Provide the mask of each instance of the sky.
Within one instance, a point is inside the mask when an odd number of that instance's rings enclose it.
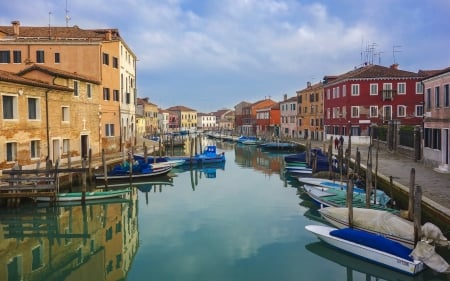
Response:
[[[243,100],[251,103],[267,98],[281,102],[284,96],[293,97],[297,91],[304,89],[308,82],[319,83],[325,75],[339,75],[361,66],[366,62],[386,66],[398,63],[400,69],[415,72],[422,70],[442,69],[450,65],[450,0],[334,0],[324,1],[302,0],[89,0],[22,0],[9,2],[0,9],[0,25],[10,25],[12,20],[19,20],[22,26],[67,26],[66,14],[69,18],[68,26],[76,25],[83,29],[117,28],[121,36],[137,57],[137,85],[138,97],[144,98],[164,109],[178,104],[206,113],[226,108],[231,109]]]

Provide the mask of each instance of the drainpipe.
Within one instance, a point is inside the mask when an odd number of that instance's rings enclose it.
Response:
[[[47,147],[47,159],[50,159],[50,144],[49,127],[49,115],[48,98],[48,94],[50,91],[51,90],[46,90],[45,94],[45,98],[46,114],[46,129]]]

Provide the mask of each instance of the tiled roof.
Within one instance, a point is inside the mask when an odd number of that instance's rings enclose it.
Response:
[[[361,67],[338,76],[327,84],[335,84],[343,81],[350,80],[373,79],[408,78],[418,78],[422,77],[417,73],[401,70],[400,70],[395,67],[386,67],[378,65],[369,65],[367,66]]]
[[[437,70],[419,70],[419,74],[422,74],[425,79],[426,79],[439,75],[449,72],[450,72],[450,67],[448,67],[443,69]]]
[[[31,66],[26,68],[16,74],[21,76],[25,74],[35,70],[39,71],[55,76],[59,76],[67,78],[79,80],[96,84],[100,84],[102,83],[94,78],[83,75],[81,75],[75,72],[70,72],[50,67],[42,65],[35,64]]]
[[[15,83],[28,86],[39,87],[50,89],[55,89],[65,91],[73,92],[73,89],[71,89],[67,87],[48,84],[43,82],[27,78],[22,77],[10,72],[0,70],[0,81]]]
[[[88,40],[100,41],[105,40],[107,34],[111,31],[111,40],[119,39],[120,37],[118,29],[91,29],[87,30],[79,28],[78,26],[66,27],[60,27],[54,26],[46,27],[18,26],[19,33],[14,35],[14,28],[11,24],[10,26],[0,26],[0,33],[3,33],[5,37],[20,39],[34,38],[37,39],[46,39],[50,38],[55,39]]]
[[[166,109],[169,111],[193,111],[195,112],[196,110],[183,106],[179,105],[180,106],[174,106]]]

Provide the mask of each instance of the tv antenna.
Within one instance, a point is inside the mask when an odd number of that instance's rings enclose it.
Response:
[[[396,53],[402,52],[400,51],[402,50],[397,50],[403,46],[400,45],[394,45],[393,48],[393,56],[394,64],[398,63],[396,61]]]
[[[71,19],[69,15],[68,4],[67,2],[69,1],[66,0],[66,5],[65,14],[66,26],[67,28],[69,24],[69,20]]]

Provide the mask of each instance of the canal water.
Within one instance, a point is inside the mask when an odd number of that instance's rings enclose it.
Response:
[[[428,270],[414,278],[370,263],[326,246],[303,228],[309,224],[323,224],[316,207],[308,198],[297,191],[298,182],[294,179],[284,177],[282,172],[283,154],[271,154],[260,151],[256,147],[225,143],[217,143],[219,152],[224,152],[227,160],[224,165],[206,167],[202,169],[176,169],[166,178],[158,179],[146,184],[133,184],[132,190],[125,198],[92,203],[83,206],[71,205],[49,207],[24,204],[16,210],[0,208],[0,280],[10,281],[23,280],[81,280],[85,281],[114,280],[181,280],[185,281],[214,280],[234,281],[247,280],[285,280],[450,280],[445,276]]]

